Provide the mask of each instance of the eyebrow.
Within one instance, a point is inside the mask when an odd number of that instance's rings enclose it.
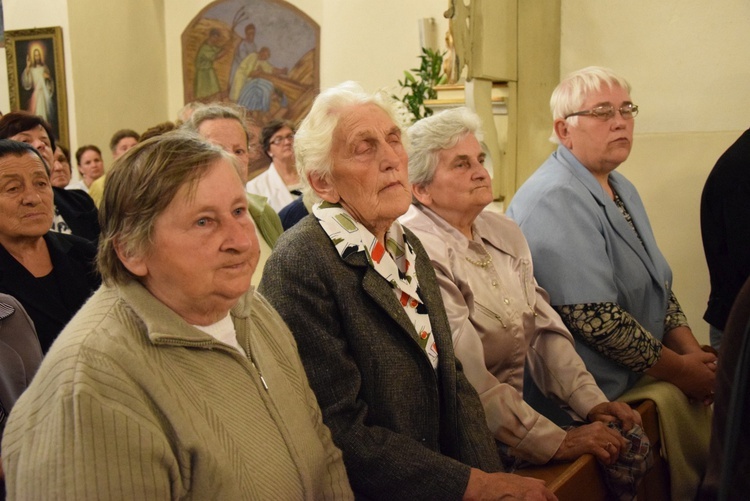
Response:
[[[376,129],[370,128],[357,132],[351,139],[356,140],[365,137],[371,137],[377,135]],[[391,134],[401,134],[401,129],[396,125],[393,126],[385,132],[386,137]]]
[[[374,136],[373,130],[369,129],[365,129],[367,130],[362,130],[354,134],[351,138],[351,143],[353,144],[360,140],[368,139]]]
[[[2,173],[4,174],[0,174],[0,181],[13,180],[22,180],[23,178],[21,175],[17,174],[12,174]]]
[[[230,205],[241,204],[246,204],[248,199],[243,195],[238,195],[230,200]],[[205,210],[207,209],[221,211],[221,206],[211,203],[203,205],[201,210]],[[224,202],[220,202],[221,205]]]
[[[460,160],[471,160],[472,156],[465,154],[459,154],[454,157],[453,161]],[[479,158],[486,158],[486,153],[483,152],[479,152],[481,153],[476,157]]]
[[[602,106],[616,106],[610,101],[604,101],[596,104],[591,107],[594,108]],[[626,100],[621,102],[620,106],[627,104],[633,104],[631,100]]]
[[[24,182],[25,176],[19,174],[11,173],[0,174],[0,183],[4,183],[14,181]],[[48,177],[44,171],[40,170],[34,170],[31,174],[30,179],[32,182],[40,178],[48,179]]]

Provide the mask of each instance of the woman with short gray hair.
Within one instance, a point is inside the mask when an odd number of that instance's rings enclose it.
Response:
[[[412,185],[427,185],[431,183],[439,164],[441,151],[451,149],[463,138],[470,134],[474,136],[480,144],[483,139],[480,118],[466,107],[459,107],[440,113],[440,119],[431,120],[427,122],[421,121],[409,128],[407,135],[410,141],[409,164],[409,180]]]
[[[674,291],[672,270],[658,246],[643,202],[635,186],[618,169],[631,153],[639,107],[632,101],[630,84],[607,68],[586,67],[566,75],[552,94],[554,140],[560,145],[515,193],[506,213],[520,225],[534,257],[535,277],[550,295],[550,301],[578,342],[576,349],[607,398],[636,401],[648,398],[657,401],[661,420],[675,424],[662,428],[668,449],[673,499],[692,499],[708,458],[708,439],[718,357],[703,350],[695,337]],[[705,406],[689,404],[691,399]]]

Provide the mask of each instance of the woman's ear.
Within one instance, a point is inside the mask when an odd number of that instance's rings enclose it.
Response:
[[[570,126],[566,119],[558,118],[554,123],[554,130],[561,144],[565,145],[568,149],[572,149],[572,144],[570,130]]]
[[[414,198],[421,204],[430,207],[432,199],[430,194],[429,185],[413,184],[412,187],[412,193]]]
[[[335,187],[331,184],[329,175],[325,176],[321,176],[317,173],[313,172],[308,175],[308,182],[317,195],[324,200],[331,203],[339,203],[340,197]]]
[[[114,246],[115,251],[118,257],[125,267],[129,271],[134,275],[138,277],[145,277],[148,273],[148,267],[144,256],[137,254],[133,254],[126,252],[123,245],[119,241],[115,241]]]

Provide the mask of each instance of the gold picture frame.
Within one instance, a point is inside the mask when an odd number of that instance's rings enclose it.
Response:
[[[69,144],[67,102],[62,31],[61,27],[40,28],[6,31],[5,35],[10,105],[12,111],[24,110],[44,118],[50,125],[57,141],[68,148]]]

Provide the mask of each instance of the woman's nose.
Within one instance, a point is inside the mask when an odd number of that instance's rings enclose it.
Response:
[[[478,161],[472,161],[473,173],[473,178],[480,180],[489,177],[489,171],[485,168],[484,164]]]
[[[393,146],[387,143],[386,142],[386,146],[382,149],[383,153],[380,164],[382,169],[386,170],[395,168],[399,167],[402,161],[401,157]]]
[[[230,223],[226,226],[225,244],[224,245],[225,250],[234,250],[238,252],[244,252],[251,248],[254,234],[254,226],[248,214],[247,219],[232,219]]]
[[[41,202],[41,197],[40,193],[36,190],[29,186],[30,187],[25,187],[22,196],[22,203],[26,205],[30,205],[34,206]]]

